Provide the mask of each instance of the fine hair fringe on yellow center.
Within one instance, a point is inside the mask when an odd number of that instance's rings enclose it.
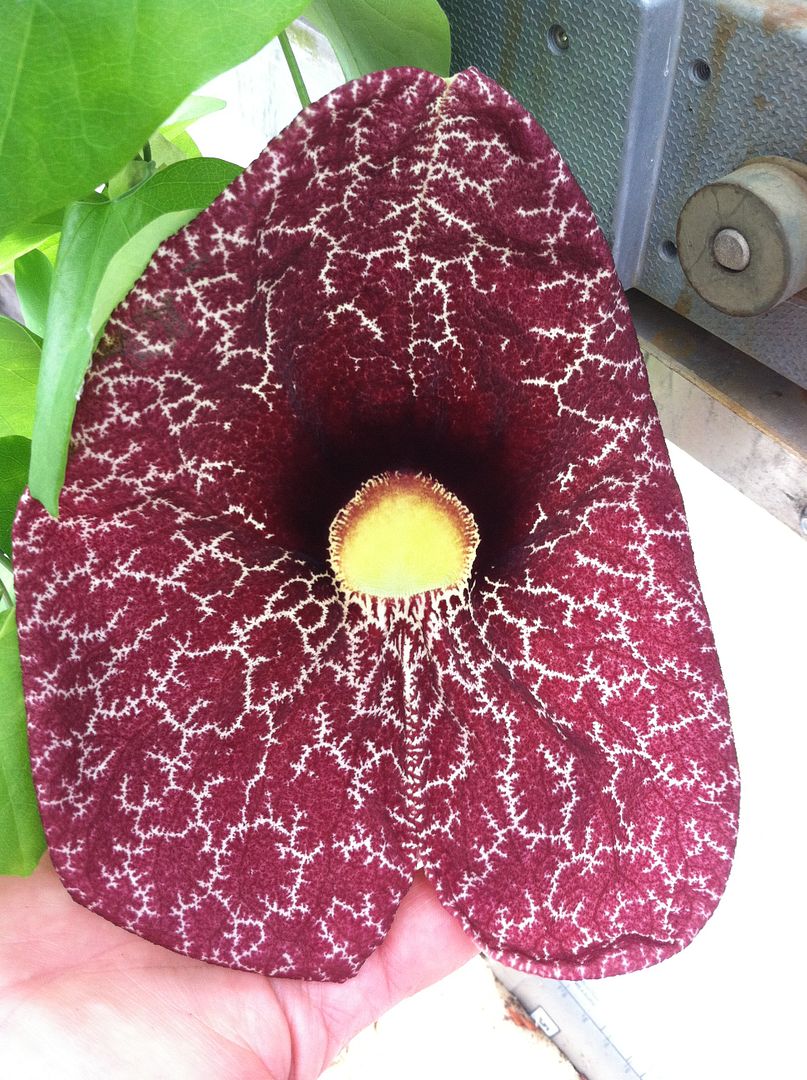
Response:
[[[345,592],[384,597],[407,597],[429,591],[456,588],[468,581],[480,538],[474,517],[458,498],[436,481],[426,475],[404,472],[388,472],[369,479],[335,517],[329,532],[329,558],[338,583]]]

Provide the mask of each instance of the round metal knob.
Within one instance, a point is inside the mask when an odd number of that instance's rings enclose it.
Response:
[[[807,165],[784,158],[755,158],[725,177],[696,191],[682,209],[677,226],[677,246],[681,267],[694,290],[712,306],[729,314],[743,316],[760,315],[807,286]]]
[[[722,229],[715,235],[712,246],[715,259],[723,268],[735,271],[740,271],[746,268],[750,261],[750,248],[748,242],[741,232],[734,229]]]

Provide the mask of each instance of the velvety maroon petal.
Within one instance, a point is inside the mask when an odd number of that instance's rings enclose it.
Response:
[[[382,937],[415,866],[399,836],[406,818],[400,657],[380,629],[350,623],[326,568],[328,524],[356,485],[328,429],[354,402],[341,365],[373,342],[375,365],[408,350],[407,275],[388,246],[390,214],[405,231],[415,229],[424,149],[444,79],[407,70],[350,84],[303,113],[207,211],[160,247],[148,269],[110,321],[78,406],[59,523],[26,497],[14,527],[19,620],[34,772],[51,855],[65,885],[82,903],[148,938],[196,957],[273,974],[335,979],[349,976]],[[372,313],[341,301],[381,267]],[[403,375],[391,395],[405,397],[411,384]],[[317,394],[306,379],[312,360],[316,364]]]
[[[724,690],[685,547],[686,535],[679,518],[649,531],[642,555],[630,556],[631,530],[623,509],[625,547],[620,551],[599,546],[593,566],[585,561],[592,544],[578,517],[566,517],[567,533],[547,529],[506,577],[483,583],[473,610],[433,622],[417,674],[443,702],[438,721],[424,732],[423,862],[447,905],[457,912],[483,947],[509,964],[547,976],[576,979],[615,974],[652,964],[685,946],[711,915],[725,887],[735,843],[738,782]],[[603,492],[593,516],[602,524],[611,509]],[[657,580],[658,568],[681,572],[674,586]],[[638,503],[652,478],[637,479]]]
[[[402,806],[403,733],[396,702],[387,700],[401,667],[395,649],[362,623],[350,626],[329,579],[253,535],[226,533],[217,519],[192,520],[167,504],[157,507],[171,524],[159,529],[136,510],[101,521],[76,515],[58,525],[25,505],[26,567],[19,573],[27,632],[24,636],[26,684],[34,768],[51,853],[60,876],[76,899],[121,925],[180,952],[240,968],[300,977],[338,979],[349,977],[384,936],[413,870],[388,820]],[[58,534],[60,587],[30,588],[31,572]]]
[[[208,209],[158,249],[145,273],[108,322],[106,337],[95,359],[78,408],[63,513],[75,507],[96,514],[163,495],[201,515],[215,514],[235,525],[244,521],[259,525],[281,545],[324,559],[321,540],[338,508],[364,479],[365,461],[346,467],[351,441],[342,439],[398,402],[410,408],[411,380],[404,370],[410,335],[409,272],[399,264],[409,236],[417,232],[424,159],[428,158],[436,102],[445,91],[445,81],[436,75],[407,69],[377,75],[345,85],[304,111]],[[402,237],[390,244],[391,230]]]
[[[556,977],[578,978],[612,974],[654,963],[687,944],[713,911],[725,885],[735,844],[739,785],[724,688],[692,558],[684,515],[626,305],[607,250],[584,197],[541,128],[509,95],[474,72],[459,75],[446,102],[446,146],[462,146],[462,153],[445,154],[423,199],[432,217],[425,230],[420,255],[432,267],[431,318],[446,310],[457,356],[497,358],[495,407],[485,394],[478,410],[471,370],[466,425],[503,415],[491,453],[504,498],[480,556],[470,610],[431,624],[417,674],[444,703],[441,720],[424,729],[423,860],[444,896],[486,948],[514,965]]]
[[[165,245],[111,322],[77,411],[74,446],[58,524],[26,498],[15,527],[19,614],[34,770],[53,858],[68,888],[87,905],[146,936],[204,959],[276,973],[341,979],[378,943],[416,863],[423,862],[448,902],[485,946],[522,967],[558,975],[599,975],[652,963],[685,944],[711,912],[726,879],[736,825],[737,781],[722,684],[675,486],[622,291],[589,206],[542,129],[507,93],[472,69],[451,80],[402,68],[349,83],[304,112],[212,207]],[[327,528],[339,508],[373,474],[419,468],[456,493],[476,517],[482,539],[469,594],[377,605],[342,604],[326,566]]]

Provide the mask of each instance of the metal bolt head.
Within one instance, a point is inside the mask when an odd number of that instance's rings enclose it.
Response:
[[[557,54],[568,50],[570,43],[569,35],[563,26],[559,24],[553,24],[550,28],[548,34],[548,42],[551,50]]]
[[[749,245],[745,237],[737,230],[730,228],[725,228],[717,232],[712,241],[712,248],[714,256],[717,262],[726,269],[733,271],[742,271],[749,265],[751,252]]]
[[[802,509],[800,515],[799,522],[799,526],[802,533],[807,537],[807,504]]]

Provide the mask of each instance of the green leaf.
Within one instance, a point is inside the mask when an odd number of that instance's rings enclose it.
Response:
[[[213,112],[218,111],[226,107],[226,101],[211,96],[197,95],[190,95],[160,127],[160,132],[167,138],[172,140],[176,134],[182,133],[195,121]]]
[[[112,310],[123,299],[146,266],[157,245],[198,214],[242,171],[237,166],[217,159],[202,158],[179,162],[157,172],[147,181],[116,200],[93,199],[75,203],[66,211],[49,306],[37,392],[29,486],[32,494],[55,516],[65,470],[69,439],[76,402],[97,339]]]
[[[64,211],[59,211],[46,215],[34,222],[24,225],[0,239],[0,274],[12,273],[15,260],[27,252],[35,248],[42,248],[46,241],[58,234],[60,230]]]
[[[174,145],[180,152],[185,159],[192,158],[197,158],[201,156],[201,152],[198,146],[187,132],[181,131],[171,137],[168,141]]]
[[[156,171],[156,163],[152,161],[147,161],[137,158],[127,163],[117,174],[109,180],[105,193],[110,200],[117,199],[133,188],[147,179]]]
[[[50,262],[52,266],[55,265],[56,256],[61,236],[61,232],[56,232],[37,245],[37,249],[43,252]]]
[[[29,439],[17,436],[8,436],[0,439],[0,551],[11,558],[11,527],[18,502],[27,484],[30,457],[31,443]]]
[[[156,132],[149,141],[153,161],[155,168],[163,168],[178,161],[184,160],[186,156],[174,143],[159,132]],[[183,135],[179,131],[177,135]]]
[[[2,5],[2,32],[0,36],[0,237],[33,219],[85,195],[116,174],[194,89],[253,55],[303,11],[306,0],[98,0],[76,0],[55,4],[41,0],[17,0]]]
[[[14,268],[15,283],[22,314],[28,329],[39,336],[43,334],[53,273],[52,264],[44,253],[37,249],[32,249],[15,261]]]
[[[36,387],[39,371],[41,348],[41,340],[19,323],[6,317],[0,317],[0,384],[3,392],[0,396],[0,436],[19,435],[30,437],[32,433]]]
[[[28,875],[35,869],[46,846],[31,773],[20,662],[14,609],[0,613],[0,875]]]
[[[143,271],[153,253],[162,241],[180,229],[189,219],[189,211],[184,210],[161,215],[140,229],[132,239],[121,246],[110,259],[92,304],[90,323],[93,333],[93,348],[100,332],[111,313]]]
[[[449,74],[451,46],[448,20],[436,0],[409,0],[405,3],[396,3],[389,0],[313,0],[304,12],[305,17],[328,37],[347,80],[372,72],[398,66],[415,66],[445,76]]]

